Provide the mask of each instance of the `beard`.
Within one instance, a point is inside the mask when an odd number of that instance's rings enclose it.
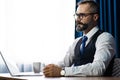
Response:
[[[78,32],[86,30],[88,28],[88,24],[82,23],[80,22],[76,22],[76,31]]]

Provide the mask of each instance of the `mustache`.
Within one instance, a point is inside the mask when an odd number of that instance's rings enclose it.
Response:
[[[85,25],[85,24],[81,22],[77,22],[76,20],[75,24],[78,25],[78,24]]]

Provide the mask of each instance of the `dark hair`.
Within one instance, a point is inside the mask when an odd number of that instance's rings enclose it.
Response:
[[[99,6],[95,1],[91,0],[85,0],[78,2],[77,5],[78,6],[82,4],[89,4],[90,6],[90,12],[93,13],[98,13],[99,15]]]

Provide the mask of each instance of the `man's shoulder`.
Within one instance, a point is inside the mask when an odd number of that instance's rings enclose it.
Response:
[[[81,38],[82,37],[77,37],[74,41],[72,45],[76,45],[77,43]]]
[[[113,35],[107,32],[104,32],[100,34],[99,37],[106,38],[115,38],[112,36]]]
[[[107,41],[110,42],[108,41],[113,42],[114,41],[114,37],[112,36],[113,35],[107,32],[104,32],[100,34],[97,39],[98,42],[103,42]]]
[[[77,37],[74,41],[74,42],[78,42],[82,37]]]

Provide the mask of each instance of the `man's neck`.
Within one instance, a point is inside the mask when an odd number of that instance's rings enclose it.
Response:
[[[83,34],[86,34],[95,27],[98,25],[93,25],[95,26],[87,27],[89,28],[84,31],[83,30]]]

